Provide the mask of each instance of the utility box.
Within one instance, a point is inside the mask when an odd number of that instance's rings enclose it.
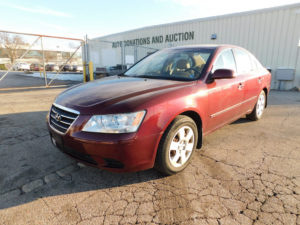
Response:
[[[275,75],[276,79],[279,83],[278,88],[278,90],[286,90],[286,83],[290,81],[294,81],[295,75],[295,71],[294,69],[286,68],[277,68],[276,71]]]
[[[276,69],[276,80],[281,81],[293,81],[294,79],[295,74],[295,70],[294,69],[284,68],[280,68]]]

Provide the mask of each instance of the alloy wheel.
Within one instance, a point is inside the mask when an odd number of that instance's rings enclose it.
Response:
[[[259,95],[259,96],[256,107],[257,117],[261,117],[263,113],[265,106],[265,96],[263,92]]]
[[[169,152],[169,159],[173,167],[180,167],[184,165],[188,160],[189,159],[194,148],[195,138],[194,133],[191,127],[187,126],[183,126],[177,131],[172,140],[170,145]]]

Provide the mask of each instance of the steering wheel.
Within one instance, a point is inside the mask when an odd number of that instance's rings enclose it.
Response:
[[[198,74],[200,74],[200,71],[192,67],[190,68],[188,68],[184,70],[184,72],[188,72],[188,71],[192,70]]]

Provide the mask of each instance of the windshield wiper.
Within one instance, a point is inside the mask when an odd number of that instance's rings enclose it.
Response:
[[[121,73],[116,75],[119,77],[135,77],[137,76],[130,75],[126,75],[125,73]]]
[[[158,76],[146,75],[137,75],[139,76],[135,76],[133,77],[142,78],[149,78],[151,79],[154,78],[152,79],[159,78]]]
[[[154,79],[169,80],[187,81],[190,81],[190,79],[185,78],[181,77],[167,76],[161,76],[145,75],[134,75],[128,76],[130,75],[123,75],[126,77],[142,78],[150,79]]]

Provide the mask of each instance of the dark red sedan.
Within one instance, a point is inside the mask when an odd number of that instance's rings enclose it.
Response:
[[[33,71],[43,71],[43,66],[37,63],[32,63],[30,66],[30,70]]]
[[[52,142],[62,151],[83,163],[117,172],[145,170],[154,167],[166,174],[173,174],[183,170],[188,164],[197,148],[201,148],[203,136],[245,115],[252,120],[257,120],[261,118],[267,103],[267,98],[270,88],[271,75],[250,52],[240,47],[224,45],[220,46],[200,46],[179,47],[161,50],[145,58],[136,64],[123,74],[109,77],[70,88],[59,95],[56,99],[50,111],[48,118],[48,125]]]

